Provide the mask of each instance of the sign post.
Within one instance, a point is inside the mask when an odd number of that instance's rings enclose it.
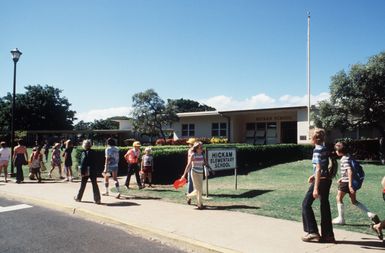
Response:
[[[235,188],[237,191],[237,179],[236,152],[236,148],[227,148],[223,147],[225,148],[207,148],[206,151],[206,155],[207,163],[213,171],[217,171],[224,170],[234,169],[235,181]],[[208,196],[208,182],[207,178],[208,174],[205,169],[206,177],[206,196]]]

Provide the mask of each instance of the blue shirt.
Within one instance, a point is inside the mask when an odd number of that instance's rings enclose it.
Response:
[[[328,167],[329,163],[329,153],[326,147],[321,145],[316,145],[313,151],[312,163],[313,165],[313,172],[315,175],[316,169],[316,165],[319,164],[320,164],[321,172],[321,177],[328,177],[329,175]]]
[[[119,159],[119,149],[117,147],[113,146],[110,146],[106,148],[105,153],[105,157],[109,159],[108,160],[107,166],[110,168],[114,168],[118,167]]]

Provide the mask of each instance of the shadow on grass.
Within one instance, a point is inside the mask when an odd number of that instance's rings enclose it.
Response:
[[[124,196],[120,198],[128,199],[143,200],[159,200],[162,198],[157,197],[141,196]]]
[[[253,198],[266,193],[273,191],[274,190],[251,190],[240,194],[210,194],[210,196],[215,197],[232,198]]]
[[[209,205],[211,206],[206,206],[206,209],[209,210],[224,210],[241,209],[246,209],[255,210],[260,208],[255,206],[241,205],[227,205],[219,206]]]
[[[345,240],[337,241],[338,244],[352,245],[356,245],[359,246],[364,249],[377,250],[385,251],[385,242],[382,241],[378,239],[379,240],[377,240],[370,238],[362,238],[362,241],[351,241]]]
[[[152,192],[178,192],[172,189],[157,189],[151,188],[151,189],[147,191]]]

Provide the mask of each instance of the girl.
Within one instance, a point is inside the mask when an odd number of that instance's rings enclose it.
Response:
[[[148,179],[149,187],[152,187],[152,181],[153,163],[153,157],[151,153],[152,150],[151,147],[146,147],[145,149],[145,153],[142,158],[141,169],[141,178],[142,186],[145,187],[145,183],[146,179]]]
[[[322,129],[316,129],[312,137],[312,142],[315,146],[313,153],[312,163],[313,165],[313,174],[309,177],[308,181],[310,184],[309,190],[306,194],[302,204],[302,213],[303,227],[306,235],[301,238],[305,242],[314,242],[335,243],[331,217],[331,213],[329,199],[330,188],[332,183],[331,176],[328,169],[329,161],[329,153],[324,145],[325,137],[325,131]],[[316,219],[312,207],[313,201],[318,198],[320,199],[321,223],[321,230],[322,238],[319,234]]]
[[[24,142],[23,140],[19,140],[18,142],[18,146],[15,147],[14,150],[13,160],[17,170],[16,173],[16,183],[20,183],[24,181],[22,166],[28,164],[27,159],[28,161],[28,156],[27,149],[24,144]]]
[[[30,161],[30,171],[34,177],[35,175],[39,183],[41,183],[41,174],[40,169],[41,163],[43,160],[43,156],[41,153],[41,147],[39,146],[36,148],[34,148],[29,161]]]
[[[11,154],[11,153],[10,149],[6,146],[6,142],[2,141],[0,144],[1,148],[0,149],[0,175],[3,170],[4,172],[4,180],[6,184],[7,182],[7,170],[9,161]]]
[[[66,172],[66,181],[73,181],[72,166],[72,158],[73,144],[71,140],[67,140],[65,143],[65,149],[63,153],[64,161],[64,168]]]
[[[120,198],[120,195],[119,182],[117,178],[118,171],[119,155],[119,150],[115,145],[115,140],[111,138],[107,138],[107,147],[105,150],[105,167],[103,173],[105,181],[105,193],[101,194],[108,197],[109,193],[109,177],[112,176],[115,183],[115,185],[117,192],[116,198]]]
[[[193,154],[189,156],[187,165],[186,166],[185,170],[181,178],[181,180],[186,177],[186,176],[189,171],[193,171],[191,173],[194,189],[191,193],[186,195],[188,199],[191,199],[191,197],[196,196],[197,198],[197,208],[200,210],[204,208],[202,201],[203,184],[203,180],[204,166],[206,164],[203,153],[202,142],[195,142],[193,146]]]
[[[52,167],[48,175],[49,175],[50,178],[52,178],[52,171],[56,168],[54,167],[58,167],[59,171],[59,177],[60,179],[64,179],[64,177],[62,177],[61,159],[60,152],[60,143],[55,143],[55,144],[52,150],[51,161],[51,165]]]

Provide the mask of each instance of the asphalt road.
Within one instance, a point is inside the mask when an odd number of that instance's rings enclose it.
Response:
[[[152,241],[131,235],[127,232],[111,226],[85,220],[81,218],[37,206],[30,207],[21,202],[11,201],[0,197],[0,252],[5,253],[22,253],[26,252],[31,253],[39,252],[60,253],[68,253],[73,252],[80,253],[84,252],[107,253],[121,253],[126,252],[133,253],[140,252],[172,253],[184,252],[156,241]]]

